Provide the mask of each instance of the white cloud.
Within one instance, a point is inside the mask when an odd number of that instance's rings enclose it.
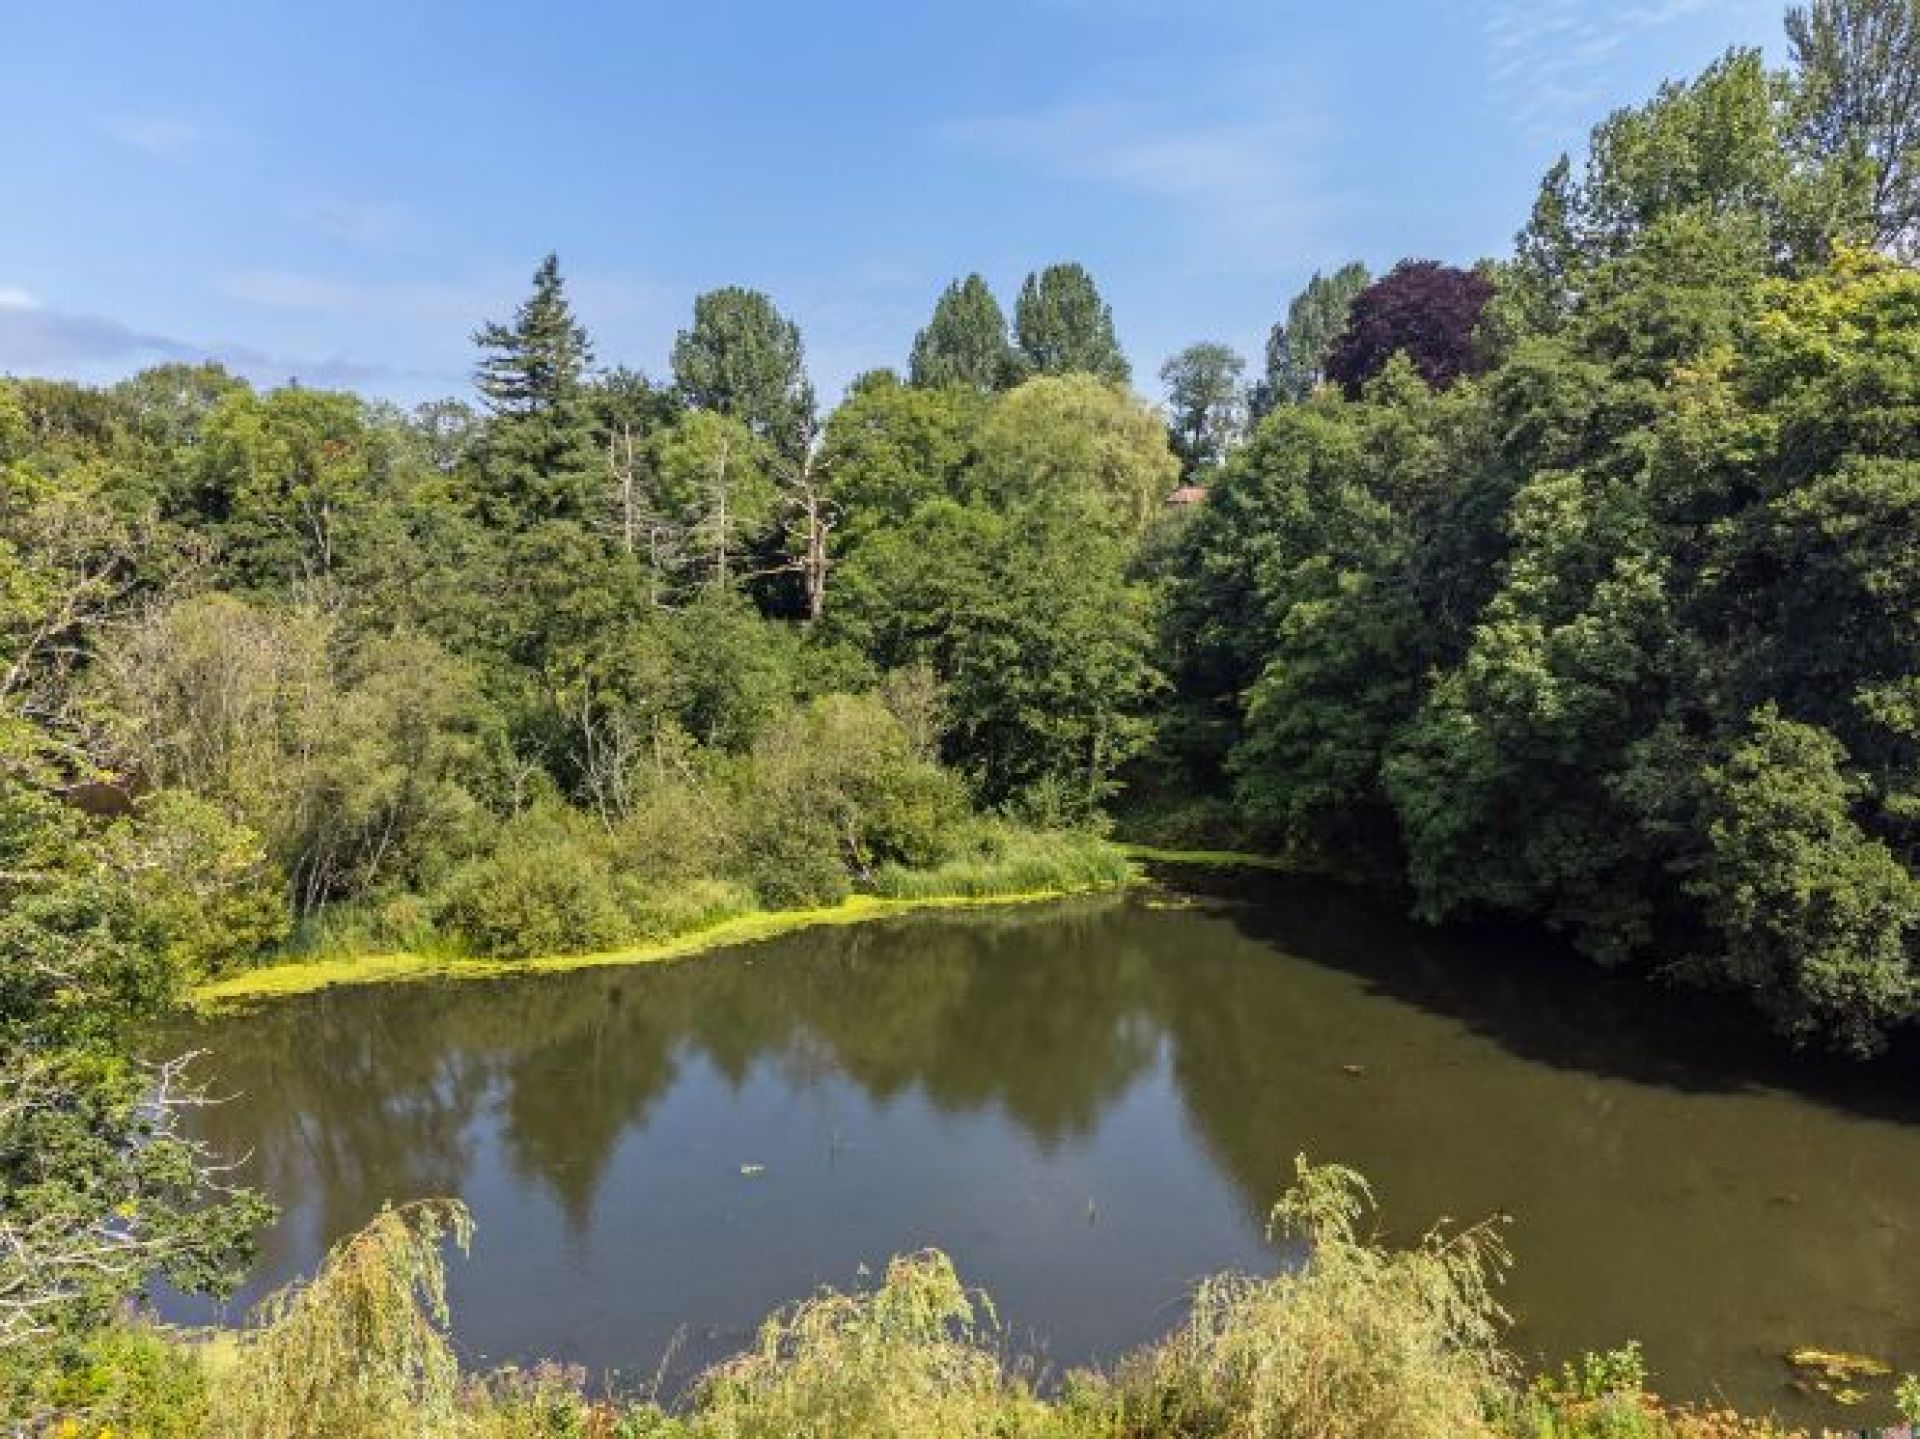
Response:
[[[202,133],[197,126],[180,118],[149,114],[144,115],[118,114],[100,117],[98,124],[105,133],[117,141],[152,157],[169,161],[184,160],[201,142]]]
[[[0,308],[29,309],[36,307],[36,302],[33,296],[23,288],[11,286],[0,286]]]

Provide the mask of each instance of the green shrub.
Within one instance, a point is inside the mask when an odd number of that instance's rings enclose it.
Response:
[[[876,696],[830,695],[798,709],[763,736],[735,777],[735,804],[740,814],[740,856],[746,876],[767,904],[790,905],[831,902],[872,881],[882,866],[924,866],[944,859],[969,810],[959,780],[922,756],[894,713]]]
[[[753,892],[735,881],[712,878],[693,878],[661,888],[630,881],[620,884],[622,910],[628,938],[660,941],[687,934],[752,911],[756,907]]]
[[[367,1227],[335,1246],[310,1283],[281,1291],[262,1304],[257,1327],[245,1337],[238,1359],[214,1386],[212,1434],[229,1439],[450,1439],[469,1431],[459,1404],[460,1375],[448,1337],[442,1244],[449,1239],[464,1248],[472,1228],[465,1208],[454,1201],[424,1201],[380,1213]]]
[[[658,885],[705,879],[728,872],[735,862],[737,822],[732,798],[721,784],[703,785],[686,776],[652,783],[642,791],[616,829],[613,838],[613,858],[620,869]],[[697,756],[683,756],[690,768]]]
[[[1009,1435],[1036,1428],[1045,1411],[1026,1391],[1010,1381],[992,1345],[994,1315],[989,1304],[963,1287],[946,1255],[931,1252],[892,1261],[882,1286],[868,1294],[825,1293],[765,1322],[755,1348],[711,1372],[699,1388],[687,1428],[701,1439],[790,1439],[794,1436],[921,1436],[938,1439]]]
[[[228,818],[217,805],[183,790],[163,790],[142,798],[135,815],[112,826],[106,848],[109,861],[127,882],[148,923],[153,926],[172,964],[182,973],[196,978],[242,967],[286,937],[289,919],[283,875],[269,862],[263,842],[253,830]]]
[[[474,954],[510,958],[594,950],[620,941],[626,928],[603,835],[581,817],[569,811],[542,808],[503,825],[491,853],[458,869],[445,886],[434,914],[436,924]]]
[[[56,1352],[41,1350],[0,1351],[0,1424],[17,1421],[28,1426],[16,1432],[47,1432],[75,1439],[137,1436],[141,1439],[198,1439],[208,1431],[208,1385],[206,1371],[192,1349],[144,1324],[124,1323],[107,1326]],[[16,1366],[8,1358],[27,1361]]]

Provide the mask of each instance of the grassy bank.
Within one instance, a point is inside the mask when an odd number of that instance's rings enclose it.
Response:
[[[874,879],[874,893],[855,894],[833,905],[747,911],[700,919],[681,932],[585,952],[514,958],[474,956],[435,946],[385,952],[324,951],[222,976],[195,987],[191,998],[202,1007],[225,1007],[309,993],[336,986],[442,979],[475,979],[671,961],[819,927],[839,926],[923,911],[1033,903],[1124,887],[1138,876],[1123,848],[1087,835],[1039,836],[994,859],[958,861],[927,870],[884,869]]]
[[[1235,850],[1166,848],[1143,844],[1125,843],[1117,846],[1127,859],[1145,864],[1286,872],[1292,868],[1279,857]]]

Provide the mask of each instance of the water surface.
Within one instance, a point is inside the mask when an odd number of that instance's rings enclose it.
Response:
[[[1425,932],[1398,921],[1384,903],[1313,885],[1267,880],[1185,906],[1162,895],[901,919],[816,931],[681,964],[507,980],[344,989],[207,1021],[171,1042],[208,1048],[207,1077],[235,1096],[202,1124],[285,1209],[246,1300],[300,1272],[387,1201],[457,1194],[473,1208],[479,1233],[450,1282],[459,1343],[475,1362],[553,1357],[628,1376],[679,1375],[744,1343],[762,1314],[823,1284],[862,1284],[892,1254],[937,1245],[994,1298],[1014,1342],[1057,1367],[1115,1355],[1172,1325],[1193,1279],[1224,1267],[1269,1270],[1287,1259],[1264,1235],[1265,1216],[1301,1152],[1358,1166],[1381,1192],[1388,1235],[1410,1240],[1435,1218],[1507,1214],[1517,1269],[1505,1292],[1523,1353],[1557,1357],[1640,1338],[1663,1392],[1808,1415],[1778,1356],[1800,1343],[1863,1350],[1920,1367],[1920,1110],[1881,1074],[1828,1085],[1793,1079],[1695,1009],[1574,967],[1541,945]]]

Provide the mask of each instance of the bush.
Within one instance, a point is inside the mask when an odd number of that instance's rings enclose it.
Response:
[[[761,739],[736,777],[736,805],[744,817],[740,832],[741,857],[747,877],[768,904],[783,905],[830,902],[844,897],[856,883],[871,883],[882,865],[921,866],[943,859],[969,810],[960,781],[921,755],[902,724],[878,697],[831,695],[796,710]]]
[[[994,1316],[990,1304],[963,1288],[947,1256],[931,1252],[893,1260],[882,1285],[872,1293],[848,1295],[830,1291],[766,1322],[754,1349],[712,1371],[698,1389],[688,1430],[702,1439],[788,1439],[792,1436],[923,1436],[928,1439],[1010,1435],[1032,1426],[1045,1413],[1039,1403],[1008,1379],[991,1343]]]
[[[459,1367],[446,1333],[445,1279],[441,1248],[448,1238],[464,1248],[472,1229],[466,1209],[454,1201],[423,1201],[379,1214],[366,1228],[335,1246],[312,1281],[272,1295],[260,1308],[258,1327],[246,1336],[236,1365],[215,1385],[212,1433],[226,1439],[450,1439],[468,1429],[459,1407]]]
[[[662,888],[629,882],[621,885],[621,905],[628,934],[634,938],[661,941],[699,930],[752,911],[755,907],[753,892],[735,881],[712,878],[693,878]]]
[[[107,847],[108,860],[126,881],[145,918],[154,927],[171,962],[184,974],[195,978],[243,966],[286,936],[289,919],[283,877],[269,862],[262,841],[254,831],[227,818],[215,804],[182,790],[163,790],[140,799],[135,815],[112,826]]]
[[[208,1390],[206,1372],[193,1350],[142,1324],[114,1324],[95,1332],[50,1361],[44,1353],[19,1352],[27,1367],[11,1365],[7,1352],[0,1349],[0,1423],[18,1419],[27,1425],[14,1433],[47,1432],[71,1439],[106,1439],[110,1436],[138,1436],[142,1439],[198,1439],[207,1432]],[[43,1420],[62,1416],[42,1430],[28,1420],[37,1415]]]
[[[503,825],[491,853],[458,869],[443,890],[434,915],[438,925],[474,954],[519,959],[545,954],[588,951],[618,942],[627,929],[603,836],[583,818],[568,810],[541,808]]]

